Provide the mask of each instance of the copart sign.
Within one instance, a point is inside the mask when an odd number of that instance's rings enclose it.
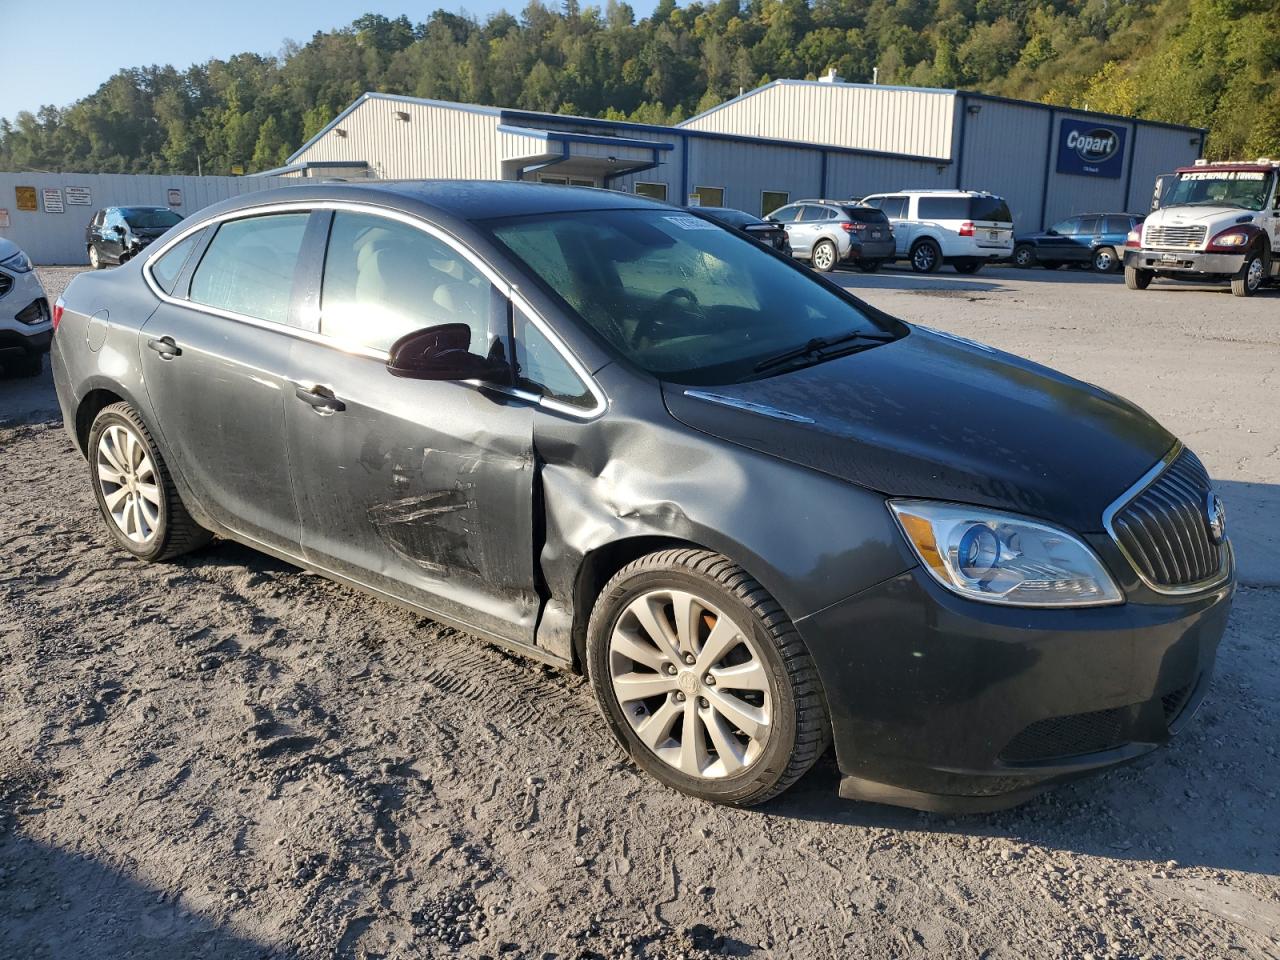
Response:
[[[1122,177],[1126,128],[1077,119],[1062,119],[1059,131],[1057,173],[1118,179]]]

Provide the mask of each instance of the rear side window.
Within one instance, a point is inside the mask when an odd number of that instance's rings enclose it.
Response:
[[[980,197],[970,197],[970,212],[968,218],[975,221],[984,221],[1004,223],[1013,223],[1013,217],[1004,199],[997,197]]]
[[[1104,232],[1108,234],[1127,234],[1131,228],[1131,221],[1129,217],[1117,216],[1109,216],[1105,218],[1105,227]]]
[[[172,247],[150,265],[151,276],[165,293],[172,294],[176,282],[203,232],[199,229]]]
[[[471,330],[470,351],[484,356],[488,350],[488,335],[493,289],[488,280],[453,248],[436,237],[406,223],[369,214],[336,211],[330,233],[321,294],[320,333],[353,346],[386,352],[404,334],[446,323],[465,323]]]
[[[295,269],[309,214],[304,212],[269,215],[229,221],[220,225],[193,276],[189,296],[191,301],[245,316],[282,324],[286,323]]]
[[[970,198],[961,196],[957,197],[929,197],[921,196],[918,202],[918,218],[922,220],[951,221],[962,221],[979,218],[970,216]]]
[[[1084,217],[1080,219],[1079,234],[1084,235],[1093,235],[1099,233],[1100,218],[1096,217]]]

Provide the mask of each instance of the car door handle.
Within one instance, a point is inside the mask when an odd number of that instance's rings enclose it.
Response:
[[[149,339],[147,343],[148,348],[159,354],[162,359],[169,360],[181,355],[182,351],[176,344],[173,338],[169,336]]]
[[[345,404],[335,396],[332,392],[323,386],[307,387],[298,384],[295,389],[295,397],[312,407],[317,413],[326,415],[346,410]]]

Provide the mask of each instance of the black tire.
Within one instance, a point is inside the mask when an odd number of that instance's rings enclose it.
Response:
[[[136,412],[128,403],[120,402],[104,407],[94,419],[89,435],[87,450],[91,485],[104,522],[113,540],[139,560],[150,562],[158,562],[170,560],[204,546],[211,538],[211,534],[197,524],[181,501],[164,460],[149,431]],[[105,495],[97,473],[97,453],[102,435],[112,425],[124,426],[140,440],[154,465],[155,482],[159,489],[159,518],[155,526],[155,535],[148,543],[140,544],[128,538],[112,518],[105,502]]]
[[[1126,287],[1132,290],[1144,290],[1148,288],[1153,278],[1153,271],[1140,269],[1132,266],[1126,265],[1124,269]]]
[[[829,240],[821,240],[812,248],[810,261],[814,270],[825,273],[834,269],[839,260],[838,248]]]
[[[921,273],[934,273],[942,266],[942,252],[937,243],[931,239],[925,238],[915,243],[912,247],[910,253],[910,261],[914,272]]]
[[[1103,246],[1096,249],[1093,253],[1091,261],[1092,269],[1100,273],[1113,273],[1123,267],[1123,262],[1113,247]]]
[[[40,352],[25,352],[3,361],[3,368],[9,375],[15,378],[32,378],[40,376],[43,371],[44,354]]]
[[[588,628],[586,658],[590,684],[612,732],[637,765],[664,784],[699,799],[735,806],[760,804],[783,792],[804,774],[827,749],[831,735],[830,720],[814,664],[789,618],[761,585],[730,560],[713,552],[688,547],[653,553],[630,563],[611,578],[595,602]],[[622,711],[610,679],[610,641],[615,627],[631,601],[647,592],[666,588],[691,592],[716,605],[744,632],[751,631],[751,643],[766,666],[774,708],[768,739],[758,757],[738,773],[718,778],[689,776],[665,762],[641,741]]]
[[[1265,281],[1268,267],[1265,256],[1261,250],[1253,250],[1246,255],[1244,263],[1240,271],[1231,277],[1231,293],[1237,297],[1249,297],[1255,294]]]
[[[957,273],[969,275],[975,274],[982,268],[983,264],[981,261],[962,261],[953,264],[954,268]]]
[[[1021,268],[1029,268],[1035,265],[1037,261],[1035,248],[1028,244],[1019,244],[1015,249],[1011,259],[1015,266]]]
[[[881,267],[884,261],[876,260],[859,260],[857,263],[858,268],[863,272],[868,274],[877,272]]]

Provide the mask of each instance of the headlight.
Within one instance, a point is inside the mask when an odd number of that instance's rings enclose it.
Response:
[[[1247,232],[1225,232],[1214,237],[1210,246],[1223,247],[1237,247],[1247,245],[1252,238]]]
[[[1124,602],[1121,593],[1093,551],[1075,535],[1035,520],[978,507],[927,501],[900,500],[888,503],[923,566],[939,583],[961,596],[986,602],[1017,606],[1092,606]]]
[[[21,251],[0,262],[0,266],[18,273],[22,273],[29,272],[32,268],[31,262],[24,252]]]

